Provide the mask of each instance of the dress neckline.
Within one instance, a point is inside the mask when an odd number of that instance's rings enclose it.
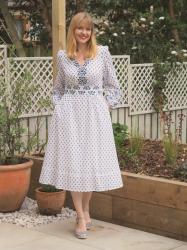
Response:
[[[75,66],[80,67],[78,68],[84,67],[91,61],[96,60],[96,59],[100,53],[101,49],[101,47],[99,44],[98,48],[98,52],[96,56],[94,57],[96,58],[87,58],[83,61],[85,62],[81,64],[76,60],[78,59],[73,58],[69,58],[67,55],[66,50],[64,50],[64,52],[67,58],[74,63]]]

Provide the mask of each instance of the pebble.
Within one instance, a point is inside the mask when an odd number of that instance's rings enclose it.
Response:
[[[31,198],[26,197],[24,201],[20,210],[15,212],[7,213],[0,213],[0,223],[6,223],[15,224],[19,226],[30,228],[40,225],[42,225],[47,224],[66,219],[67,218],[75,217],[76,216],[76,212],[74,210],[67,207],[63,207],[61,213],[56,216],[53,215],[49,216],[39,214],[38,209],[38,207],[36,201],[31,199]]]

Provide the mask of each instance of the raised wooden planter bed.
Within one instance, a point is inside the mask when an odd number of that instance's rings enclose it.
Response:
[[[182,240],[187,240],[187,183],[159,178],[139,175],[121,171],[124,184],[123,188],[113,190],[104,192],[94,192],[91,201],[91,213],[92,217],[98,219],[150,232]],[[38,184],[39,175],[40,173],[43,160],[42,158],[36,158],[36,160],[32,157],[34,161],[31,177],[30,197],[33,198],[33,191]],[[70,193],[71,192],[67,191],[65,205],[74,209]]]

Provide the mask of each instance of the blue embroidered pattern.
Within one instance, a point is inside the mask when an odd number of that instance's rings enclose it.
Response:
[[[95,87],[85,86],[79,86],[73,85],[75,86],[69,86],[65,88],[64,93],[69,94],[88,94],[92,95],[99,94],[103,94],[103,89],[100,88],[96,86],[97,87],[93,86]]]
[[[86,66],[89,64],[90,60],[88,59],[86,59],[83,65],[80,65],[74,58],[73,60],[74,64],[78,69],[78,81],[80,85],[86,85],[87,83],[87,78],[85,77],[86,75],[87,70]]]

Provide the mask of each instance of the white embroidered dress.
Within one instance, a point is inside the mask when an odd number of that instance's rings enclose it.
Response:
[[[123,185],[118,161],[114,139],[110,114],[108,107],[108,103],[113,108],[119,102],[120,94],[119,82],[118,82],[110,53],[107,46],[99,46],[99,51],[97,55],[94,59],[86,59],[82,66],[76,60],[68,58],[65,52],[60,50],[57,55],[57,63],[58,71],[53,90],[53,102],[55,106],[49,128],[48,141],[45,152],[44,160],[40,177],[39,182],[45,184],[51,184],[64,190],[85,192],[90,191],[105,191],[122,187]]]

